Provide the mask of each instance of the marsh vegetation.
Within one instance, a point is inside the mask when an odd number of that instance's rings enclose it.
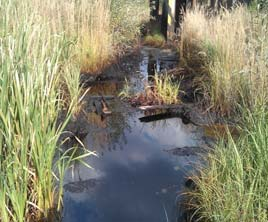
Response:
[[[268,152],[267,129],[267,92],[268,76],[267,64],[268,42],[267,38],[268,24],[266,12],[255,7],[258,3],[250,7],[237,5],[230,11],[222,9],[214,16],[210,16],[208,12],[202,7],[187,11],[182,27],[182,34],[181,49],[184,65],[195,65],[192,71],[196,74],[195,83],[197,88],[203,95],[203,102],[211,109],[226,117],[231,117],[239,126],[242,132],[238,139],[229,134],[228,138],[219,142],[214,151],[205,158],[208,164],[200,170],[200,176],[194,178],[198,188],[192,193],[193,198],[192,203],[195,207],[197,216],[206,221],[267,221],[268,214],[267,209],[267,177],[266,170],[268,162],[267,156]]]
[[[206,164],[198,167],[199,172],[192,177],[195,188],[188,193],[194,217],[206,221],[258,221],[263,222],[268,220],[267,201],[268,173],[268,108],[268,25],[266,1],[253,2],[249,5],[235,5],[227,10],[223,7],[214,11],[203,4],[187,9],[183,14],[178,41],[167,42],[158,27],[140,41],[141,31],[150,19],[148,1],[138,0],[50,0],[46,1],[36,0],[0,0],[0,206],[0,222],[10,222],[55,221],[55,215],[60,214],[62,209],[63,181],[67,170],[73,164],[82,163],[89,168],[91,162],[83,162],[85,158],[97,155],[93,146],[86,150],[79,137],[81,132],[72,132],[70,136],[80,143],[65,149],[61,138],[66,133],[66,128],[70,122],[78,119],[83,114],[86,118],[94,135],[98,139],[94,146],[101,142],[106,145],[111,141],[121,141],[120,150],[125,144],[125,127],[129,130],[128,121],[135,128],[136,122],[127,118],[114,107],[115,113],[109,111],[109,115],[114,115],[113,120],[103,113],[104,94],[111,98],[118,97],[118,88],[122,89],[119,96],[126,98],[136,106],[145,105],[167,105],[182,104],[182,96],[188,93],[185,81],[190,79],[192,100],[188,102],[203,113],[214,114],[222,124],[226,122],[239,132],[239,136],[235,135],[224,125],[227,135],[223,136],[219,134],[215,147],[202,157]],[[161,61],[145,54],[147,72],[138,83],[143,85],[137,94],[130,80],[134,75],[133,67],[127,67],[126,83],[122,90],[123,81],[119,84],[101,80],[89,89],[81,89],[85,84],[81,80],[81,75],[98,77],[123,58],[128,49],[140,47],[140,43],[150,46],[149,50],[163,52]],[[189,134],[191,127],[195,129],[203,126],[192,124],[188,110],[186,122],[181,121],[176,126],[177,132],[185,136]],[[93,112],[85,111],[82,101],[89,91],[101,100],[93,104],[96,110]],[[160,67],[174,58],[180,61],[177,68],[172,67],[168,72]],[[172,118],[175,116],[148,112],[151,119],[156,117],[164,123],[173,121],[163,121],[163,116]],[[155,137],[160,148],[156,152],[153,145],[151,151],[162,157],[161,133]],[[179,168],[168,162],[168,167],[173,177]],[[129,138],[136,141],[141,132],[135,131],[135,139],[129,131]],[[140,148],[134,157],[144,159],[138,155],[145,150]],[[132,50],[131,59],[134,60],[138,50]],[[122,101],[116,101],[115,106],[122,107]],[[131,153],[126,152],[128,158],[133,158]],[[135,118],[148,118],[134,114]],[[148,141],[147,134],[140,137]],[[151,127],[144,128],[150,133]],[[159,126],[153,122],[152,127]],[[182,126],[186,133],[180,131]],[[181,55],[177,58],[177,50]],[[125,158],[117,157],[120,161]],[[97,106],[101,107],[97,113]],[[116,130],[110,129],[114,125]]]
[[[79,76],[81,72],[94,73],[102,69],[115,59],[130,42],[134,41],[139,32],[139,24],[148,17],[146,5],[141,1],[113,1],[107,0],[93,1],[62,1],[41,1],[37,0],[29,1],[6,0],[8,1],[0,1],[0,126],[0,165],[1,171],[0,190],[0,221],[5,222],[15,221],[13,222],[36,221],[48,217],[49,222],[55,220],[49,217],[49,212],[61,209],[62,183],[64,173],[73,159],[80,159],[73,156],[73,150],[64,151],[60,150],[59,138],[77,106],[81,95],[79,87]],[[59,123],[58,119],[60,112],[65,112],[65,117]],[[95,153],[88,151],[82,158]],[[132,13],[131,20],[128,15]]]

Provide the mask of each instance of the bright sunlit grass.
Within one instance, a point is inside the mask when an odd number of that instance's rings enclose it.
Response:
[[[81,97],[79,86],[79,76],[81,71],[94,72],[104,67],[114,54],[113,46],[117,45],[113,32],[116,26],[111,25],[113,18],[110,9],[112,1],[106,0],[98,1],[88,0],[74,1],[53,0],[45,1],[36,0],[32,1],[5,0],[0,2],[0,130],[0,222],[16,222],[39,221],[40,218],[48,216],[49,212],[61,209],[62,185],[65,171],[72,161],[95,153],[88,152],[77,157],[73,155],[75,150],[65,152],[60,149],[59,138],[70,118],[76,109]],[[58,122],[59,115],[63,110],[66,116]],[[142,13],[137,15],[136,24],[141,21]]]
[[[149,35],[145,36],[144,40],[144,44],[147,45],[154,47],[163,47],[165,45],[166,41],[165,37],[161,34],[152,34],[154,35]]]
[[[0,213],[1,221],[6,222],[14,221],[18,222],[34,220],[42,216],[47,216],[50,209],[54,208],[60,201],[61,197],[57,191],[56,186],[58,179],[55,174],[63,170],[62,166],[68,167],[68,163],[71,159],[64,155],[55,157],[56,153],[60,154],[58,147],[58,140],[77,102],[79,95],[78,81],[79,77],[79,66],[71,64],[67,53],[71,46],[63,33],[56,34],[52,30],[50,24],[42,22],[38,11],[33,5],[22,2],[10,0],[1,5],[0,12],[6,18],[0,22],[1,35],[0,40],[0,70],[1,74],[0,85],[0,123],[1,127],[0,138],[0,161],[1,173],[0,188],[1,208]],[[56,124],[59,113],[65,107],[65,102],[68,102],[67,116],[60,125]],[[68,101],[64,100],[68,94]]]
[[[182,35],[181,50],[184,60],[189,61],[194,60],[196,64],[199,64],[196,74],[202,74],[200,79],[196,78],[200,88],[207,100],[209,100],[210,106],[224,114],[229,114],[237,110],[237,104],[242,100],[253,108],[257,98],[264,100],[267,96],[268,73],[266,56],[268,51],[267,31],[267,19],[262,15],[251,14],[244,6],[239,6],[231,11],[224,10],[220,11],[218,15],[212,17],[202,8],[198,8],[187,12],[182,26]]]
[[[158,100],[161,105],[161,103],[168,104],[175,104],[180,102],[179,98],[180,86],[177,82],[174,82],[174,81],[170,75],[166,74],[162,76],[157,74],[154,77],[154,93],[156,100]]]
[[[238,140],[234,140],[230,135],[227,142],[222,141],[209,156],[204,158],[208,163],[206,168],[202,168],[199,177],[195,177],[195,182],[198,188],[195,192],[191,193],[192,203],[196,208],[200,217],[210,221],[220,222],[221,221],[227,222],[234,221],[248,222],[253,221],[264,222],[268,220],[267,204],[268,192],[267,194],[268,178],[267,170],[268,164],[268,145],[267,108],[260,107],[253,113],[249,110],[245,110],[243,124],[243,131],[242,135]]]
[[[263,222],[268,220],[267,202],[268,194],[266,190],[268,178],[267,170],[268,164],[268,130],[267,126],[268,66],[267,56],[268,52],[267,28],[268,22],[266,15],[256,11],[250,12],[245,6],[238,6],[231,11],[223,10],[216,16],[208,15],[203,8],[187,12],[183,24],[181,50],[186,63],[191,64],[193,60],[198,64],[195,72],[199,75],[196,81],[205,98],[209,103],[210,107],[222,114],[238,118],[241,129],[241,135],[238,139],[231,136],[224,138],[207,157],[204,157],[206,164],[202,166],[198,176],[194,177],[197,189],[190,194],[191,202],[196,210],[196,214],[205,221],[222,222],[236,221],[247,222],[254,221]]]

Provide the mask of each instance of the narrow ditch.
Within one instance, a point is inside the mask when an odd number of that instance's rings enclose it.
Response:
[[[158,110],[150,113],[138,110],[121,101],[117,96],[124,85],[123,79],[110,78],[109,80],[93,82],[90,85],[91,89],[84,101],[84,107],[81,115],[66,128],[70,131],[75,132],[77,137],[85,143],[85,149],[98,152],[98,157],[92,156],[84,161],[94,169],[89,169],[78,161],[66,174],[64,185],[64,197],[63,222],[109,222],[113,221],[124,222],[172,221],[186,221],[185,213],[180,206],[183,199],[183,193],[188,185],[187,177],[194,173],[195,165],[200,163],[201,148],[206,143],[203,132],[203,127],[182,120],[181,116],[162,113]],[[128,62],[130,63],[127,73],[119,70],[113,71],[112,75],[125,76],[128,80],[133,91],[138,92],[144,90],[144,83],[155,71],[164,72],[177,67],[178,57],[175,51],[168,49],[162,49],[143,47],[138,54],[137,59],[129,60],[123,66],[128,67]],[[104,97],[108,112],[102,112],[101,107],[102,97]]]

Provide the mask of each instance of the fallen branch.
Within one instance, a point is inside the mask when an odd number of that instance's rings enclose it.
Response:
[[[139,118],[140,122],[144,122],[146,123],[155,121],[168,119],[175,118],[179,118],[181,117],[181,113],[177,112],[165,112],[167,113],[163,113],[152,115],[146,116]]]

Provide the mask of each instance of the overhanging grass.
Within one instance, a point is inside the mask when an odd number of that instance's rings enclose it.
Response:
[[[31,10],[35,10],[40,17],[40,22],[49,24],[50,31],[57,34],[64,32],[67,39],[73,42],[71,58],[80,65],[81,72],[86,73],[97,74],[108,65],[113,62],[118,54],[122,53],[122,49],[129,45],[130,42],[135,40],[139,33],[139,28],[143,21],[149,20],[148,12],[150,7],[144,1],[138,0],[131,1],[129,0],[82,0],[78,1],[74,0],[67,1],[63,0],[50,0],[46,1],[37,0],[29,2]]]
[[[79,67],[69,63],[66,51],[70,45],[63,34],[53,34],[48,24],[42,23],[36,10],[26,3],[13,0],[9,0],[1,5],[0,12],[5,18],[1,20],[0,25],[1,34],[0,39],[0,122],[1,129],[0,134],[0,191],[1,205],[0,215],[1,221],[6,222],[14,221],[18,222],[36,220],[42,215],[47,216],[48,210],[54,208],[61,196],[57,194],[56,187],[57,178],[55,174],[67,161],[64,156],[54,159],[58,146],[58,139],[68,120],[79,95],[79,89],[69,82],[71,78],[76,77],[71,81],[77,82],[79,75]],[[68,115],[60,126],[56,125],[59,113],[64,106],[61,92],[62,80],[67,85],[64,93],[70,94]],[[66,77],[62,79],[60,73]]]
[[[206,158],[208,165],[206,168],[202,169],[200,177],[196,177],[195,180],[198,188],[195,192],[191,194],[195,199],[195,203],[198,210],[199,216],[204,218],[209,221],[238,221],[245,222],[254,221],[263,222],[268,220],[267,202],[268,194],[267,188],[268,184],[268,175],[267,171],[268,165],[268,127],[267,123],[268,115],[267,109],[261,107],[253,113],[249,110],[244,111],[243,133],[239,140],[235,141],[230,136],[227,143],[222,142],[216,147],[215,151]]]

